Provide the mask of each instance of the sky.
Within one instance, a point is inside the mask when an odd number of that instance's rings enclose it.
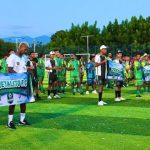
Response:
[[[98,23],[98,27],[102,29],[103,26],[108,24],[110,20],[113,22],[117,18],[121,22],[122,20],[129,19],[133,16],[139,17],[141,14],[144,18],[150,16],[150,0],[0,0],[0,36],[1,38],[13,36],[27,36],[36,37],[42,35],[50,35],[55,33],[56,31],[69,29],[72,23],[77,24],[81,24],[87,21],[92,25],[96,20]]]

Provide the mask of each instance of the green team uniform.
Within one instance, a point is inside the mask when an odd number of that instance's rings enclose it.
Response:
[[[142,86],[143,84],[143,79],[142,66],[140,62],[139,61],[135,61],[134,64],[134,71],[135,85],[138,86]]]
[[[66,80],[66,61],[64,59],[60,59],[60,66],[62,69],[60,73],[59,72],[59,77],[57,78],[61,79],[59,80],[65,82]]]
[[[144,92],[148,93],[147,92],[150,92],[150,87],[147,84],[149,84],[149,82],[144,81],[144,85],[143,88],[144,88]],[[141,62],[142,67],[144,67],[150,64],[147,61],[144,60]],[[145,85],[146,84],[146,85]]]
[[[143,60],[141,63],[142,67],[144,67],[148,65],[149,65],[147,61]]]
[[[1,59],[0,62],[0,73],[7,73],[8,68],[7,63],[5,59]]]
[[[70,73],[70,83],[76,83],[80,82],[79,74],[79,70],[80,64],[78,60],[74,60],[74,61],[71,60],[70,62],[69,60],[68,67],[74,68],[74,70],[71,70]]]
[[[59,57],[55,57],[56,67],[61,68],[62,67],[62,63],[60,58]],[[61,71],[57,70],[56,72],[57,76],[57,80],[60,81],[61,79]]]
[[[43,81],[44,80],[45,72],[45,63],[43,59],[41,58],[38,59],[38,64],[41,64],[43,66],[41,67],[37,66],[37,71],[38,81]]]
[[[130,68],[130,62],[126,62],[125,65],[124,72],[124,76],[125,74],[126,79],[131,79],[132,77],[132,71],[128,68]]]

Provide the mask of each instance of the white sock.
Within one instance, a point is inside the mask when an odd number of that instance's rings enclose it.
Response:
[[[8,115],[8,125],[12,120],[13,122],[13,115]]]
[[[25,113],[20,113],[20,121],[23,122],[25,118],[26,113],[25,115]]]

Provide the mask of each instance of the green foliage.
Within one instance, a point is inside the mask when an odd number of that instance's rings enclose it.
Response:
[[[117,19],[116,18],[114,22],[109,22],[109,23],[106,27],[105,25],[101,31],[97,26],[97,22],[95,21],[96,22],[92,25],[88,25],[90,23],[86,22],[81,25],[76,25],[72,24],[70,29],[65,31],[63,30],[57,32],[53,35],[52,36],[51,41],[48,45],[48,49],[59,49],[66,53],[75,52],[86,52],[86,38],[82,38],[81,36],[86,35],[92,35],[94,36],[90,38],[89,42],[90,48],[90,52],[92,53],[96,52],[101,44],[105,44],[109,46],[110,48],[110,52],[116,53],[114,52],[118,49],[122,49],[127,54],[133,55],[131,54],[138,50],[140,50],[146,52],[150,52],[150,38],[149,40],[150,34],[150,17],[144,18],[141,16],[138,18],[134,16],[129,20],[127,19],[119,23]]]
[[[89,23],[85,22],[81,25],[78,24],[76,25],[72,23],[71,28],[67,30],[61,30],[52,35],[50,43],[46,44],[47,45],[42,45],[42,43],[37,43],[36,46],[36,51],[39,53],[49,53],[49,51],[57,49],[61,50],[62,53],[86,53],[87,49],[86,44],[86,38],[81,37],[87,35],[91,35],[93,36],[89,38],[89,41],[90,53],[97,53],[99,50],[99,46],[103,44],[108,45],[109,47],[109,52],[111,52],[114,54],[119,49],[123,50],[125,54],[132,55],[137,51],[141,50],[139,51],[150,53],[150,17],[144,18],[141,16],[137,17],[133,16],[130,20],[126,19],[119,23],[117,19],[116,18],[114,22],[109,22],[107,26],[104,26],[101,31],[97,26],[97,21],[95,21],[93,25],[89,25]],[[14,48],[15,50],[15,44],[5,42],[2,40],[0,40],[0,56],[6,54],[9,48]],[[33,50],[33,44],[30,49]]]
[[[14,51],[16,47],[14,43],[6,42],[4,42],[1,38],[0,40],[0,57],[5,56],[3,55],[8,55],[8,50],[10,49],[14,49]]]

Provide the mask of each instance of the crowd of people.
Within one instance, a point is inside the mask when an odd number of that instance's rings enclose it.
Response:
[[[123,55],[123,51],[118,50],[114,58],[111,53],[108,53],[108,47],[104,45],[101,46],[98,54],[91,54],[89,60],[85,61],[83,56],[78,57],[74,54],[71,54],[69,58],[66,59],[65,55],[61,54],[60,50],[51,51],[49,54],[49,58],[45,63],[45,54],[39,54],[33,51],[28,53],[29,44],[25,42],[20,43],[17,51],[15,52],[12,48],[8,52],[8,56],[4,56],[0,61],[0,73],[17,73],[28,72],[32,79],[32,83],[35,95],[35,99],[37,100],[41,99],[40,94],[41,93],[47,94],[47,99],[60,99],[61,97],[59,93],[65,94],[67,85],[70,84],[71,90],[74,96],[78,91],[81,95],[93,93],[98,95],[98,106],[102,106],[108,103],[103,101],[103,97],[102,95],[105,84],[107,88],[114,88],[115,93],[114,100],[118,102],[126,100],[126,99],[122,97],[122,93],[121,90],[123,86],[125,87],[129,85],[130,81],[134,83],[136,87],[136,97],[139,98],[142,96],[142,89],[146,93],[150,92],[150,81],[146,82],[144,79],[143,71],[142,67],[150,65],[150,57],[147,53],[142,54],[138,52],[132,57],[125,55]],[[109,61],[113,61],[124,66],[123,76],[124,74],[124,80],[107,80],[107,75],[109,71]],[[8,122],[7,124],[8,128],[15,129],[15,125],[13,121],[13,116],[15,108],[15,105],[10,105],[8,115]],[[25,119],[26,109],[26,104],[21,104],[20,107],[21,111],[19,125],[29,125],[30,123]],[[44,77],[48,75],[47,91],[44,85]],[[84,82],[84,77],[86,77],[86,82]],[[67,82],[69,77],[71,82]],[[66,75],[69,71],[70,76]],[[93,90],[90,93],[90,87]],[[84,92],[84,84],[86,89]]]

